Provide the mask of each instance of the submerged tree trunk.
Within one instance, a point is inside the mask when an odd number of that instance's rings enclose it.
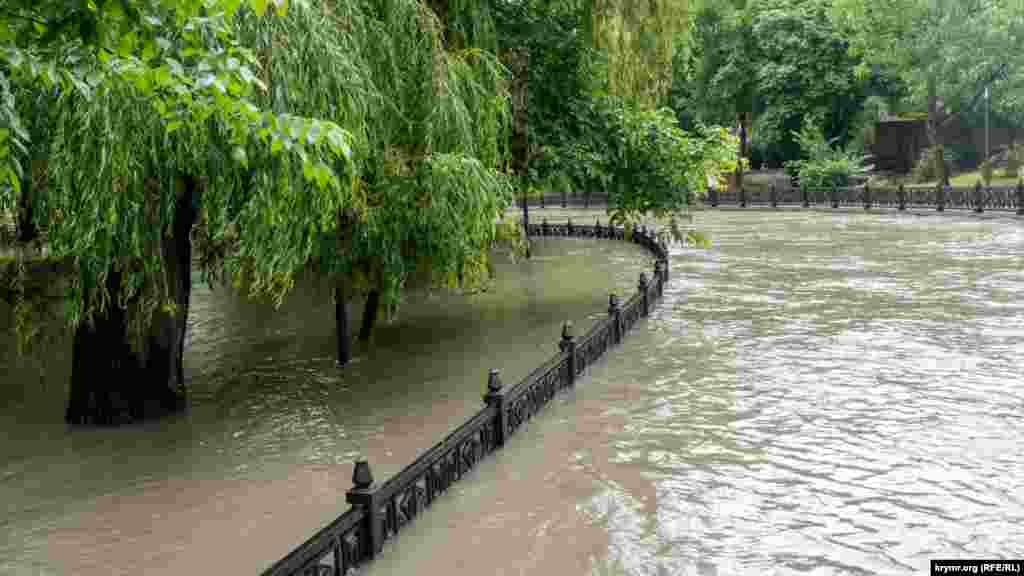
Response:
[[[189,234],[196,219],[199,189],[197,179],[185,176],[181,178],[170,236],[161,235],[159,247],[163,254],[169,295],[175,305],[175,311],[156,310],[146,332],[142,350],[136,351],[131,349],[126,310],[116,306],[116,295],[105,312],[97,313],[93,323],[80,325],[74,334],[71,385],[65,420],[73,424],[118,425],[183,409],[185,405],[183,366],[183,351],[191,284],[191,242]],[[107,278],[107,287],[114,296],[119,293],[120,278],[116,270]]]
[[[336,281],[334,293],[336,320],[336,328],[337,362],[338,366],[343,366],[350,362],[352,349],[350,323],[348,315],[347,302],[347,296],[344,284],[344,279],[339,277]]]
[[[379,306],[380,294],[377,290],[369,291],[365,305],[359,337],[361,341],[368,341],[375,325]]]

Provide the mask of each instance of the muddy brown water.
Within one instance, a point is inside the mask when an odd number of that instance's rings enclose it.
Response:
[[[385,574],[923,574],[931,558],[1024,558],[1024,225],[1016,219],[757,210],[700,213],[697,222],[716,242],[706,252],[672,246],[672,279],[661,305],[567,393],[561,395],[494,457],[488,458],[400,534],[363,573]],[[535,261],[502,265],[494,292],[474,297],[448,296],[411,302],[400,322],[382,328],[374,350],[359,349],[352,370],[333,369],[332,308],[327,290],[306,282],[279,312],[197,285],[187,358],[194,407],[177,418],[122,430],[66,430],[60,422],[62,350],[33,362],[1,359],[25,376],[6,386],[0,454],[0,574],[256,574],[345,509],[352,459],[365,454],[380,479],[399,468],[478,408],[487,368],[498,367],[509,384],[554,350],[561,319],[585,323],[603,314],[609,290],[627,293],[650,259],[635,246],[603,241],[551,239],[535,243]],[[546,210],[530,215],[592,223],[598,212]]]

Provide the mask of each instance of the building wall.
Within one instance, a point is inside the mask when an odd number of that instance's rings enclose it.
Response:
[[[901,173],[910,172],[924,149],[928,147],[928,141],[925,120],[890,119],[876,123],[874,143],[871,147],[876,169]],[[975,158],[982,159],[985,151],[985,126],[971,127],[954,121],[942,131],[945,145],[963,144],[974,146]],[[1024,129],[1001,126],[990,126],[990,150],[994,152],[1014,142],[1024,141]]]

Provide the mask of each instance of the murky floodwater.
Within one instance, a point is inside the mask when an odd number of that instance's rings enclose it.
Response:
[[[708,252],[673,248],[672,279],[661,306],[571,391],[560,396],[497,455],[487,459],[401,534],[370,567],[367,574],[922,574],[931,557],[1024,557],[1024,225],[1013,220],[796,212],[705,212],[697,218],[716,243]],[[629,291],[649,259],[637,248],[608,241],[550,240],[537,247],[534,262],[502,265],[496,291],[471,298],[448,297],[413,303],[398,324],[382,327],[376,346],[341,375],[333,368],[332,309],[327,289],[308,282],[278,312],[197,286],[187,368],[192,376],[193,410],[179,418],[127,429],[66,431],[61,424],[61,362],[49,362],[45,379],[12,389],[0,419],[0,574],[255,574],[343,510],[353,457],[366,453],[380,478],[404,465],[478,407],[487,368],[499,367],[510,384],[553,351],[561,319],[602,315],[610,286]],[[544,210],[553,221],[565,212]]]
[[[673,248],[673,278],[663,304],[570,392],[561,396],[494,458],[490,458],[402,534],[371,567],[368,574],[628,574],[633,575],[926,574],[931,558],[1021,558],[1024,552],[1024,226],[1020,222],[951,217],[736,211],[700,214],[701,227],[713,233],[716,247],[704,253]]]
[[[572,319],[584,330],[604,312],[610,290],[628,291],[650,260],[640,248],[620,243],[554,239],[537,243],[533,260],[512,263],[503,257],[496,260],[498,281],[490,292],[471,296],[413,296],[396,323],[379,325],[373,348],[356,347],[356,361],[340,373],[334,366],[333,305],[327,283],[304,281],[278,311],[195,281],[185,368],[191,391],[191,411],[167,420],[115,430],[66,429],[62,422],[70,349],[67,341],[21,361],[13,357],[13,341],[5,337],[0,366],[4,376],[0,395],[0,574],[103,575],[257,574],[343,511],[354,459],[365,454],[380,479],[398,470],[481,407],[488,368],[499,368],[507,382],[516,382],[556,350],[562,320]]]

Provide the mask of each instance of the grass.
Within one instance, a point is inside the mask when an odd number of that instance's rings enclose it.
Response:
[[[910,182],[909,174],[905,176],[875,177],[871,179],[871,185],[883,187],[896,186],[902,183],[907,187],[915,187],[928,188],[936,186],[936,181],[921,183]],[[951,177],[950,182],[951,186],[956,187],[973,187],[976,183],[980,181],[985,185],[979,170],[975,170],[968,172],[964,172]],[[1010,187],[1015,186],[1018,182],[1018,178],[1008,178],[1002,175],[1002,171],[998,169],[991,182],[991,186],[996,187]]]

